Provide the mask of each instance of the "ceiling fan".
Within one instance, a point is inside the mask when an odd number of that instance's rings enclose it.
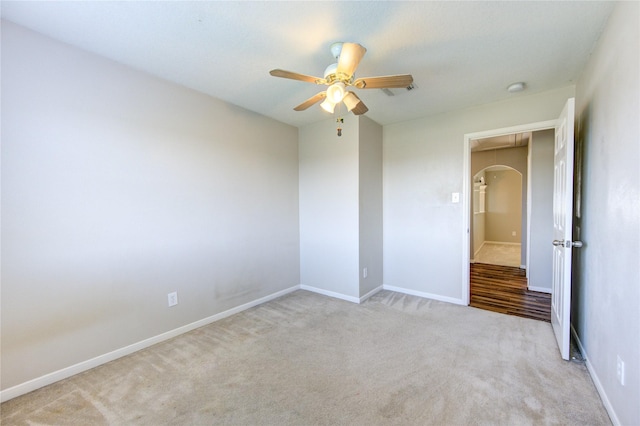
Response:
[[[272,76],[302,81],[329,86],[326,90],[318,93],[293,109],[297,111],[302,111],[322,100],[321,107],[328,112],[333,113],[335,106],[341,102],[345,104],[348,110],[356,115],[367,113],[368,108],[353,91],[346,90],[349,86],[359,89],[374,89],[407,88],[412,84],[414,78],[410,75],[398,75],[355,78],[355,71],[366,52],[366,48],[357,43],[339,42],[331,45],[331,52],[337,62],[330,65],[325,69],[323,78],[306,75],[280,69],[276,69],[269,71]]]

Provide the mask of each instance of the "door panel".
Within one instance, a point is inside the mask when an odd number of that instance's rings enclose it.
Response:
[[[574,122],[575,118],[575,101],[572,97],[567,102],[558,120],[555,130],[553,215],[554,228],[553,239],[553,271],[551,321],[555,336],[563,359],[569,360],[570,334],[571,281],[572,227],[573,189]]]

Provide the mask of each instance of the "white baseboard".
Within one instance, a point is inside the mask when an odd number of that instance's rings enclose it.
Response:
[[[360,298],[343,294],[311,286],[301,284],[299,287],[300,289],[309,291],[331,297],[339,299],[348,301],[354,303],[360,303]]]
[[[484,246],[486,242],[487,241],[483,241],[479,248],[474,252],[474,259],[481,250]]]
[[[359,297],[355,297],[315,287],[301,284],[299,287],[300,289],[309,291],[331,297],[359,304],[362,303],[369,298],[383,289],[383,286],[380,286],[372,290],[363,296]]]
[[[382,290],[387,290],[396,292],[440,301],[460,305],[466,306],[461,299],[452,298],[444,296],[397,287],[393,286],[385,285],[376,288],[363,296],[359,298],[319,288],[306,285],[300,285],[300,289],[347,301],[360,304],[375,294]]]
[[[553,293],[552,292],[550,288],[538,287],[532,286],[528,286],[528,290],[532,291],[545,293],[549,294]]]
[[[382,285],[372,290],[363,296],[362,295],[359,299],[359,303],[362,303],[372,296],[379,292],[379,291],[383,290],[383,286]]]
[[[253,307],[285,295],[299,289],[301,286],[294,286],[230,309],[225,311],[175,329],[130,345],[96,357],[25,382],[7,389],[0,391],[0,401],[3,402],[64,379],[83,372],[148,347],[227,317]]]
[[[385,284],[382,289],[407,294],[440,301],[454,304],[466,306],[466,304],[460,299],[444,296],[423,292],[403,288],[399,287],[391,286]]]
[[[599,394],[612,423],[615,426],[620,426],[621,424],[618,418],[598,377],[589,360],[588,355],[579,338],[572,323],[571,326],[571,331],[572,335],[575,340],[582,355],[585,360],[585,364],[595,386]]]
[[[305,285],[298,285],[277,292],[186,325],[96,357],[42,376],[0,391],[0,401],[3,402],[88,370],[164,341],[256,306],[300,289],[305,290],[348,301],[354,303],[362,303],[370,297],[382,290],[388,290],[459,305],[465,305],[462,300],[393,286],[383,285],[374,289],[360,298]]]
[[[521,246],[521,243],[508,242],[494,241],[487,241],[487,240],[482,244],[486,243],[487,244],[493,244],[510,245],[516,245]]]

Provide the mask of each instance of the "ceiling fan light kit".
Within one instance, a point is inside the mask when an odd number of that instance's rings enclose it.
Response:
[[[356,107],[359,102],[361,102],[354,93],[349,91],[350,92],[347,92],[343,99],[343,101],[349,112],[350,112]]]
[[[331,75],[335,75],[338,65],[337,61],[336,63],[330,64],[325,70],[323,75],[325,80],[327,80]]]
[[[330,113],[333,114],[335,107],[335,103],[331,102],[328,98],[319,105],[325,110],[325,111]]]
[[[308,82],[329,86],[326,91],[320,92],[294,108],[297,112],[305,110],[314,104],[323,100],[320,105],[326,112],[333,113],[337,104],[344,102],[348,110],[357,116],[369,111],[366,106],[354,92],[346,90],[350,86],[359,89],[373,89],[406,88],[412,85],[413,79],[412,75],[397,75],[374,77],[368,77],[355,79],[355,71],[366,52],[366,48],[356,43],[338,42],[332,44],[330,49],[333,56],[338,61],[326,67],[323,78],[306,75],[280,69],[276,69],[269,71],[272,76]]]
[[[331,85],[327,90],[327,99],[331,100],[335,104],[336,104],[342,101],[345,95],[345,84],[339,81]]]
[[[338,60],[341,53],[344,42],[335,42],[330,46],[330,50],[333,57],[337,60]]]

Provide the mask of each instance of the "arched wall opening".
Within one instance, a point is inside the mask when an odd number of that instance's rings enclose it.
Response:
[[[522,242],[526,227],[523,223],[523,200],[526,194],[526,189],[523,185],[523,173],[507,165],[499,164],[483,168],[473,176],[472,225],[470,258],[475,262],[517,267],[524,267],[522,252]]]
[[[476,183],[480,179],[477,175],[484,173],[485,191],[485,213],[477,215],[474,211],[473,198],[470,203],[469,258],[473,261],[476,253],[484,241],[492,241],[516,244],[520,244],[520,263],[508,265],[526,268],[527,251],[527,206],[528,146],[518,146],[516,147],[491,149],[471,152],[471,188],[475,198]],[[475,222],[483,222],[487,225],[504,225],[493,227],[497,231],[489,234],[493,240],[481,235],[476,235]],[[519,221],[513,218],[513,211],[508,215],[509,221],[505,223],[507,206],[511,206],[511,211],[515,202],[519,202]],[[505,188],[510,187],[513,191],[514,173],[520,176],[520,191],[509,194],[505,193]],[[490,207],[487,203],[491,203],[491,214],[486,210]],[[478,197],[480,194],[480,189],[478,186]],[[512,177],[505,181],[505,177]],[[486,175],[491,172],[491,176]]]

